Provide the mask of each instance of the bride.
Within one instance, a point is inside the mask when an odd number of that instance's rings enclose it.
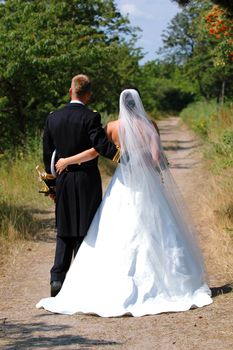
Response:
[[[43,299],[37,304],[37,308],[43,308],[54,313],[73,314],[78,312],[87,313],[93,313],[104,317],[119,316],[126,314],[137,316],[167,312],[184,311],[194,307],[201,307],[212,302],[210,290],[205,281],[205,274],[203,260],[195,239],[195,230],[187,213],[176,185],[170,173],[160,142],[160,138],[154,124],[148,119],[137,91],[133,89],[127,89],[122,92],[120,98],[120,111],[118,121],[109,123],[106,130],[108,135],[120,148],[120,162],[110,183],[100,206],[96,213],[88,232],[79,250],[67,275],[61,290],[57,296]],[[74,156],[59,160],[57,167],[58,171],[62,171],[68,164],[77,163],[90,159],[89,150]]]

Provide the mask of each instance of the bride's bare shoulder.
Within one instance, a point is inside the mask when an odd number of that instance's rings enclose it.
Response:
[[[109,133],[115,131],[117,129],[119,124],[119,120],[114,120],[109,122],[108,122],[105,128],[106,132]]]
[[[120,143],[119,142],[118,136],[118,132],[119,120],[116,120],[108,122],[105,128],[105,131],[109,139],[110,139],[116,144]]]
[[[107,125],[109,128],[114,128],[118,126],[119,122],[119,120],[115,120],[108,122]]]

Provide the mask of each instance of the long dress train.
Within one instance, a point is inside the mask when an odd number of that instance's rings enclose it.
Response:
[[[203,279],[203,269],[202,262],[197,261],[193,248],[185,237],[180,226],[172,212],[159,177],[156,182],[154,195],[156,199],[152,208],[148,208],[146,199],[143,192],[138,188],[136,195],[128,188],[124,184],[121,172],[121,165],[119,165],[107,190],[101,205],[96,214],[85,239],[67,275],[61,291],[55,298],[44,298],[37,304],[38,308],[42,307],[51,312],[66,314],[72,314],[77,312],[94,313],[104,317],[113,316],[119,316],[127,313],[137,316],[172,311],[185,311],[194,306],[200,307],[211,303],[210,291]],[[163,234],[165,239],[160,240]],[[160,218],[159,222],[155,221]]]

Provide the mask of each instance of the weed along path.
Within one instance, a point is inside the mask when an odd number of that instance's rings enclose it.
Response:
[[[0,349],[50,349],[73,350],[79,349],[114,350],[185,350],[189,349],[198,350],[228,350],[233,349],[233,293],[228,293],[216,296],[211,306],[180,313],[172,313],[141,317],[100,318],[95,316],[81,315],[68,316],[64,315],[55,315],[42,310],[36,310],[35,305],[41,298],[49,295],[49,271],[53,261],[54,249],[55,245],[53,223],[53,209],[37,214],[45,223],[43,232],[38,234],[37,240],[26,242],[19,248],[12,249],[12,258],[0,276]],[[171,169],[182,192],[191,210],[200,233],[199,239],[205,258],[209,279],[210,286],[215,288],[224,285],[233,280],[233,263],[232,244],[229,238],[214,225],[213,216],[208,198],[208,177],[203,167],[199,143],[192,132],[175,117],[159,122],[163,144],[171,165]],[[226,285],[221,291],[231,290]],[[214,289],[215,293],[221,289]]]

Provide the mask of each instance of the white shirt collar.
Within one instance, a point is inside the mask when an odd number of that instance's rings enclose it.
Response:
[[[78,103],[84,105],[85,105],[82,101],[78,100],[74,99],[76,100],[71,100],[70,103]]]

